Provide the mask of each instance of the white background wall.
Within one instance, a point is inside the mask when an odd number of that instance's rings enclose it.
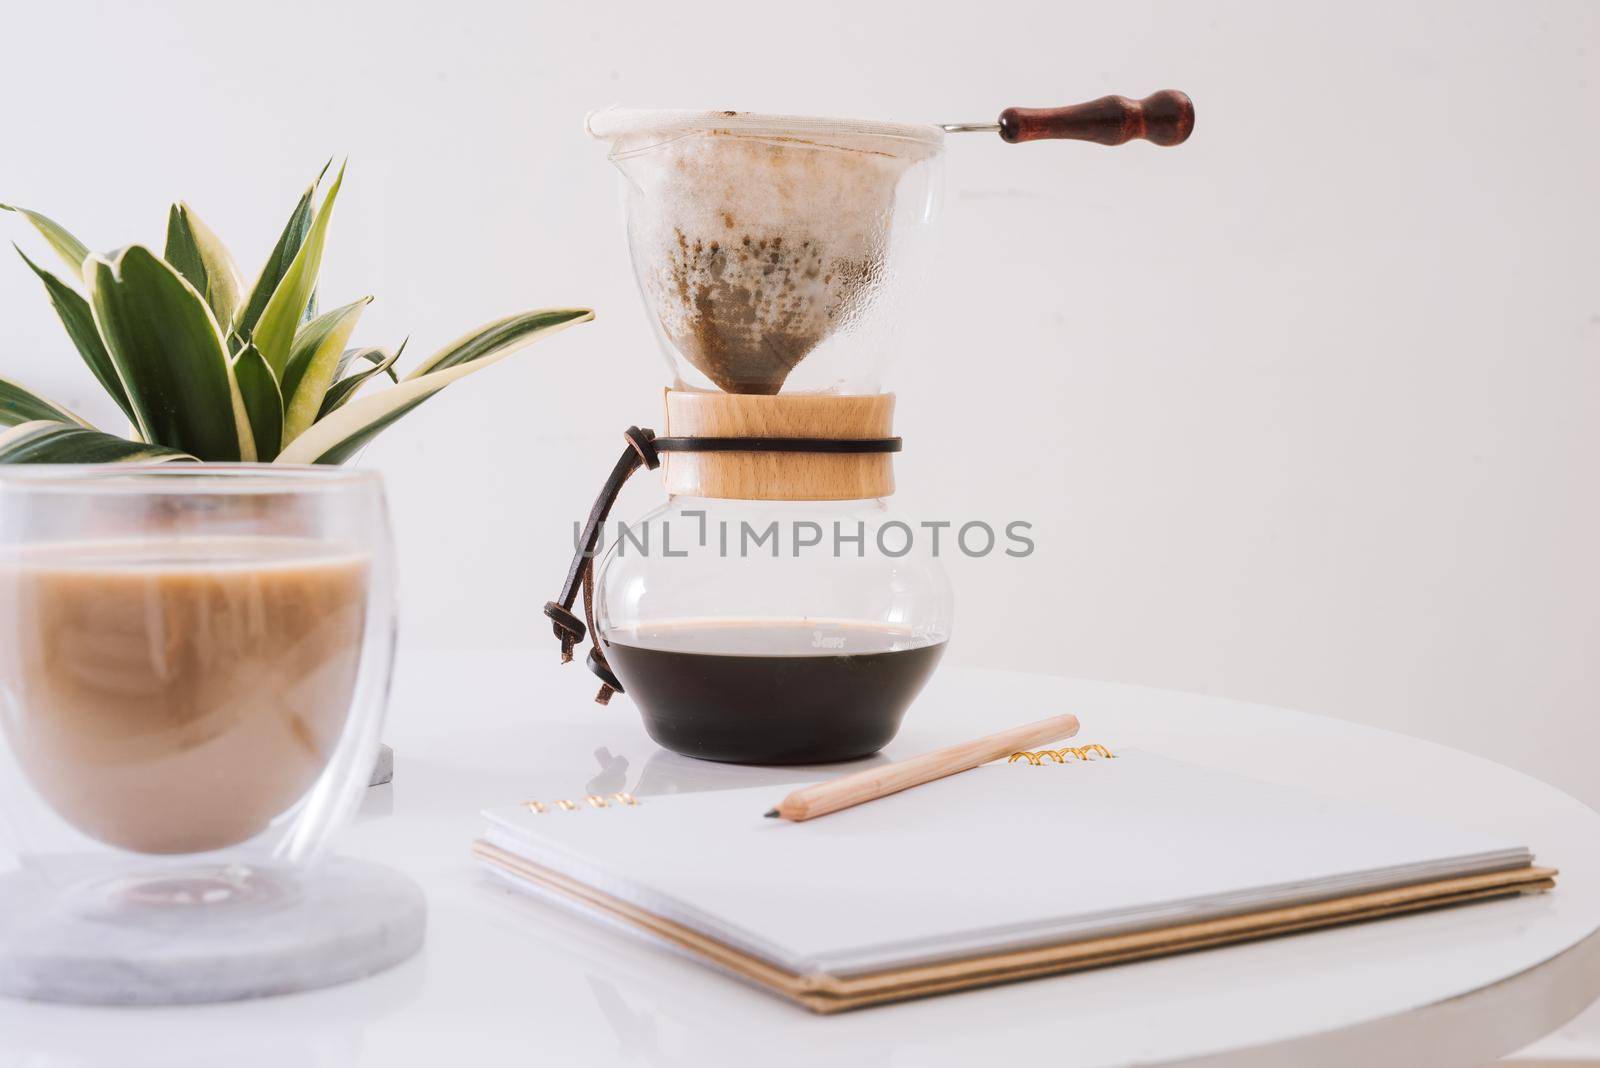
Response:
[[[613,174],[580,119],[604,103],[731,107],[948,121],[991,118],[1003,107],[1181,87],[1198,103],[1197,134],[1180,150],[958,139],[949,150],[944,254],[899,372],[902,506],[926,516],[1034,521],[1039,551],[1029,560],[953,561],[960,610],[953,659],[1224,694],[1381,724],[1496,756],[1600,803],[1594,756],[1600,737],[1600,509],[1595,501],[1600,415],[1600,5],[1327,3],[751,4],[41,3],[4,0],[0,197],[54,214],[97,248],[159,239],[167,200],[187,197],[254,273],[300,189],[329,154],[352,160],[325,267],[325,304],[377,293],[357,338],[390,344],[409,333],[418,356],[480,321],[530,305],[593,304],[599,319],[455,388],[390,431],[363,460],[389,474],[403,557],[408,646],[547,646],[539,605],[554,592],[578,517],[619,449],[621,427],[655,421],[663,372],[626,261]],[[0,256],[0,371],[116,425],[25,267]],[[618,514],[640,513],[660,492],[637,479]],[[574,667],[569,691],[536,700],[587,700],[590,681]],[[7,236],[39,246],[18,219]]]

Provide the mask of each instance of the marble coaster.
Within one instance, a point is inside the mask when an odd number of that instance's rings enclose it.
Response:
[[[89,877],[63,892],[28,870],[0,875],[0,994],[34,1000],[103,1005],[164,1005],[227,1001],[311,990],[375,974],[410,958],[422,945],[427,907],[421,890],[408,876],[369,862],[331,857],[306,874],[279,878],[268,871],[222,866],[158,869],[159,875]]]
[[[391,782],[393,778],[394,768],[394,751],[388,744],[381,744],[369,780],[368,786],[376,786]]]

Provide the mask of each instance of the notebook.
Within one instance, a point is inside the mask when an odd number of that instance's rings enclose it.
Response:
[[[1224,773],[1149,753],[1090,747],[1018,756],[801,824],[762,817],[787,790],[765,787],[643,798],[626,794],[531,802],[491,810],[475,853],[495,877],[656,939],[817,1011],[827,1012],[1459,902],[1550,889],[1555,875],[1515,841]]]

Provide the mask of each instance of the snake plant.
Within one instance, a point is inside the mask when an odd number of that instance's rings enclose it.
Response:
[[[255,281],[247,287],[226,247],[185,203],[171,206],[161,254],[139,244],[97,255],[54,220],[30,210],[0,204],[30,222],[69,268],[65,280],[17,250],[40,280],[78,353],[130,422],[127,437],[105,433],[74,412],[0,376],[0,462],[77,463],[169,460],[338,464],[351,457],[376,435],[451,382],[488,366],[546,334],[594,317],[588,308],[545,309],[512,315],[473,330],[400,376],[394,368],[404,348],[350,347],[350,338],[369,296],[318,314],[316,288],[331,213],[343,179],[342,167],[316,203],[325,172],[304,192]],[[362,389],[383,375],[394,384],[362,394]]]

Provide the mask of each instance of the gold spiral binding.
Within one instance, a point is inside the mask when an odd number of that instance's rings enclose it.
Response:
[[[1010,756],[1008,763],[1014,763],[1024,759],[1029,765],[1038,766],[1046,759],[1058,764],[1066,763],[1069,756],[1080,762],[1088,762],[1092,758],[1115,759],[1115,755],[1103,745],[1096,743],[1083,746],[1031,751],[1019,751]]]
[[[630,806],[637,807],[640,803],[633,793],[622,791],[609,794],[610,801],[598,794],[585,795],[582,800],[591,807],[599,809],[611,807],[611,800],[619,806]],[[532,813],[541,815],[551,811],[551,804],[563,811],[571,812],[580,810],[580,805],[576,802],[566,799],[558,799],[548,804],[537,800],[527,800],[522,803]]]

